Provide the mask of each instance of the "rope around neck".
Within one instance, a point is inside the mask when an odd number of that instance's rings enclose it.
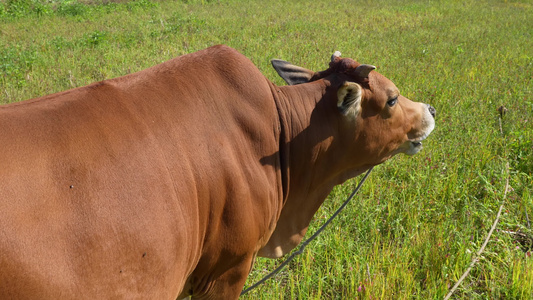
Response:
[[[309,238],[303,242],[298,250],[293,253],[280,265],[274,270],[256,283],[241,292],[241,296],[254,289],[272,277],[280,271],[298,255],[302,254],[308,244],[312,241],[330,224],[333,219],[337,217],[339,213],[343,210],[359,190],[369,175],[373,168],[372,166],[366,173],[357,186],[347,199],[319,229]]]

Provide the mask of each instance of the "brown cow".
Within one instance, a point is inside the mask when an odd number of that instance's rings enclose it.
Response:
[[[366,65],[334,55],[327,71],[315,72],[277,60],[272,62],[278,72],[291,86],[278,87],[265,78],[250,61],[233,49],[223,46],[215,46],[199,52],[183,56],[134,74],[47,96],[0,107],[0,299],[173,299],[190,295],[199,299],[236,299],[240,293],[255,256],[281,257],[300,242],[314,214],[333,187],[398,153],[415,154],[434,127],[434,109],[426,104],[415,103],[402,96],[392,82]]]

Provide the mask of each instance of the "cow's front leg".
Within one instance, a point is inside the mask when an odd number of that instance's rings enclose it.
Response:
[[[250,271],[255,256],[249,256],[241,261],[236,265],[229,268],[222,274],[212,281],[207,278],[203,278],[206,280],[205,289],[196,291],[193,289],[191,299],[238,299],[242,290],[247,277]]]

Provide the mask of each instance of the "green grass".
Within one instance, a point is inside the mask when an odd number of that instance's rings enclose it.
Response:
[[[316,70],[324,70],[333,51],[340,50],[344,56],[378,66],[378,71],[393,80],[406,97],[433,105],[437,110],[437,128],[425,143],[425,149],[414,157],[399,156],[376,168],[359,194],[342,215],[299,257],[278,275],[243,298],[250,299],[442,299],[468,266],[483,242],[501,204],[507,176],[511,186],[498,227],[479,261],[454,295],[455,299],[533,299],[533,258],[509,232],[522,232],[532,237],[526,215],[533,221],[533,51],[533,4],[529,1],[397,1],[387,0],[365,1],[236,1],[139,1],[8,0],[0,3],[0,104],[19,101],[134,72],[177,56],[220,43],[234,47],[251,59],[270,80],[283,84],[268,63],[271,58],[280,58]],[[351,180],[335,189],[317,214],[309,232],[314,231],[349,194],[356,180]],[[251,284],[280,264],[281,260],[258,259],[247,283]],[[508,109],[500,124],[497,109],[503,105]]]

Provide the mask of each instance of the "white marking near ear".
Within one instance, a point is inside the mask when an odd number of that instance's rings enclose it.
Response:
[[[361,104],[360,104],[362,96],[362,89],[360,85],[356,83],[352,82],[346,82],[337,90],[337,98],[338,96],[337,106],[342,114],[346,116],[349,115],[356,117],[360,110]]]

